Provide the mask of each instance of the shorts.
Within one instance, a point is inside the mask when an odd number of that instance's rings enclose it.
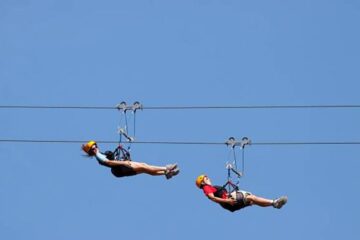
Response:
[[[112,174],[116,177],[119,177],[132,176],[137,174],[132,167],[128,166],[119,166],[111,168],[111,170]]]
[[[252,195],[251,193],[246,191],[240,190],[236,191],[234,191],[231,193],[231,197],[235,199],[236,199],[237,203],[235,205],[225,204],[226,203],[220,204],[223,208],[224,208],[232,212],[239,210],[245,207],[250,206],[250,203],[246,200],[247,196]]]
[[[250,204],[248,200],[247,201],[247,196],[252,195],[252,193],[251,193],[243,190],[239,190],[237,191],[233,191],[231,194],[232,198],[236,199],[236,200],[240,206],[241,204],[243,208],[244,207],[251,205]]]

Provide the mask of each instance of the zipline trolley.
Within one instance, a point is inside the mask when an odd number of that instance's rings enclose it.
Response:
[[[230,194],[234,191],[239,190],[239,183],[240,178],[244,176],[245,162],[245,146],[250,145],[251,145],[251,140],[247,137],[243,137],[241,141],[236,141],[235,137],[230,137],[225,143],[229,148],[230,146],[231,160],[226,163],[227,175],[227,180],[223,187],[228,190],[226,191]],[[241,170],[238,168],[236,151],[236,147],[240,147],[242,154],[242,164]],[[236,180],[235,184],[233,180],[233,179],[235,176],[237,180]]]
[[[118,127],[119,141],[118,147],[114,150],[113,155],[114,153],[113,159],[120,160],[131,160],[130,152],[131,150],[131,143],[135,141],[136,131],[136,114],[138,109],[144,109],[141,103],[137,101],[131,105],[127,105],[127,103],[123,101],[115,106],[121,113],[120,122]],[[131,117],[133,120],[132,124],[129,124]],[[122,144],[127,145],[125,149]],[[131,112],[131,115],[129,116],[128,112]],[[130,134],[130,130],[133,132]],[[125,141],[122,141],[124,137]]]

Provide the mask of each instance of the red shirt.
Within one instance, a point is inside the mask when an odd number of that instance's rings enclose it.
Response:
[[[204,187],[202,188],[205,195],[207,196],[212,193],[214,194],[217,190],[214,186],[208,185],[204,185],[206,186],[202,186]],[[221,194],[221,198],[226,199],[227,199],[227,195],[226,191],[223,191],[222,196]]]

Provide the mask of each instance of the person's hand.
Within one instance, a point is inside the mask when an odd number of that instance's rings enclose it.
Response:
[[[227,203],[233,206],[234,205],[236,204],[236,200],[232,198],[228,198],[230,199],[227,199]]]

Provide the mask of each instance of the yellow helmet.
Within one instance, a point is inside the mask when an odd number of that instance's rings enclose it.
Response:
[[[96,145],[96,142],[91,140],[92,141],[87,142],[87,143],[82,145],[82,147],[83,151],[87,153],[88,155],[89,153],[89,152],[94,145]]]
[[[196,182],[195,182],[197,187],[200,188],[201,188],[202,183],[204,179],[206,176],[207,175],[200,175],[196,178]]]

